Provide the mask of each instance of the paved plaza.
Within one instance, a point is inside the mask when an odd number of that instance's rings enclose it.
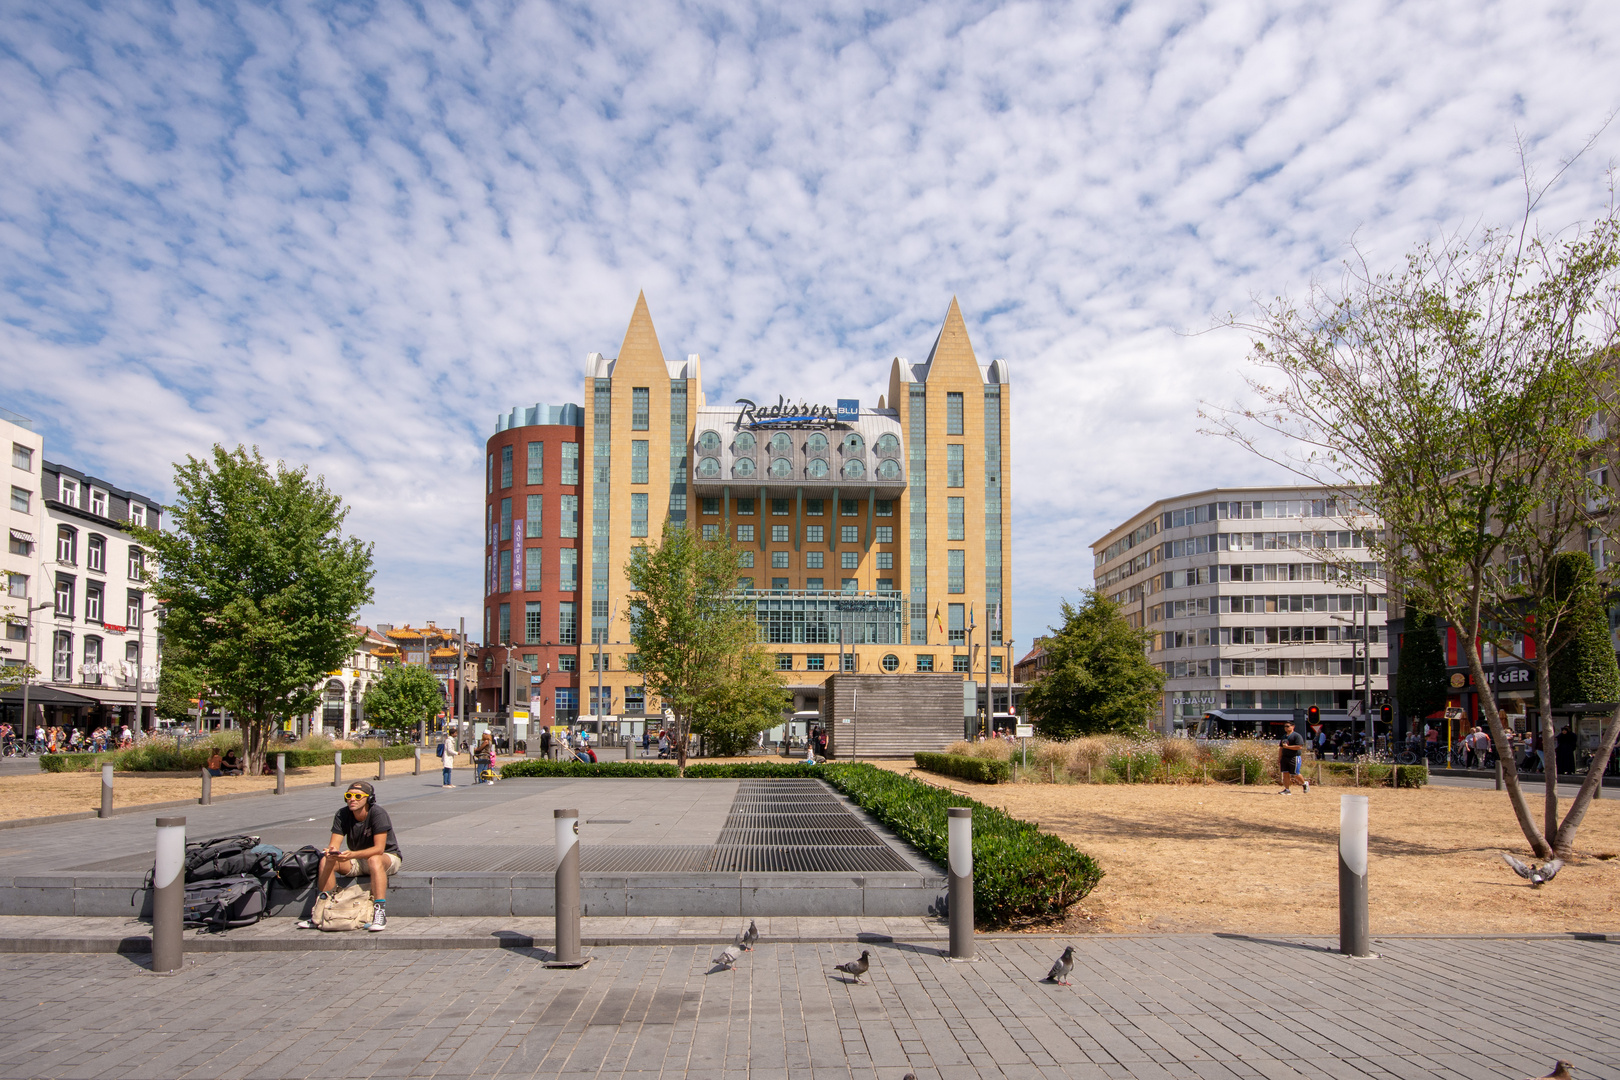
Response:
[[[1378,939],[1379,960],[1348,960],[1318,940],[1207,936],[1079,938],[1072,988],[1037,982],[1064,941],[1035,936],[985,941],[977,963],[947,962],[936,943],[872,942],[873,962],[863,986],[832,970],[859,945],[763,942],[732,971],[710,971],[714,946],[597,947],[582,971],[544,969],[536,949],[193,955],[179,974],[153,976],[143,956],[0,956],[0,1077],[37,1077],[701,1077],[794,1080],[1004,1077],[1187,1078],[1527,1077],[1545,1074],[1556,1056],[1571,1060],[1580,1078],[1620,1076],[1620,944],[1602,939]]]

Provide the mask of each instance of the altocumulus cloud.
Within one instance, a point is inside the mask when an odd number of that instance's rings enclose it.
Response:
[[[952,294],[959,295],[981,358],[1008,357],[1015,378],[1015,636],[1026,643],[1091,576],[1086,543],[1153,496],[1278,477],[1264,464],[1197,434],[1197,401],[1238,395],[1247,343],[1230,333],[1188,335],[1262,297],[1334,275],[1351,239],[1384,263],[1440,231],[1514,221],[1521,207],[1515,133],[1544,175],[1581,146],[1619,100],[1620,9],[1612,4],[1405,3],[861,4],[192,4],[10,3],[0,24],[0,340],[10,407],[36,417],[56,456],[159,496],[170,493],[170,462],[220,440],[312,466],[354,505],[351,528],[379,545],[377,617],[479,620],[481,449],[496,414],[519,402],[578,400],[584,353],[616,350],[638,288],[645,288],[667,353],[702,353],[714,400],[738,393],[877,397],[892,356],[923,357]],[[1607,199],[1602,173],[1617,144],[1610,128],[1541,207],[1550,226],[1590,218]]]

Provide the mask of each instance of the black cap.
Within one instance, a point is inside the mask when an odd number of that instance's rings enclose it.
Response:
[[[357,781],[350,784],[346,790],[351,791],[358,791],[362,792],[368,796],[374,797],[375,793],[374,787],[368,782],[362,781]]]

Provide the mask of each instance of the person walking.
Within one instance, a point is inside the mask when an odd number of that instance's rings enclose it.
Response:
[[[453,769],[458,753],[458,749],[453,729],[447,729],[439,746],[438,751],[442,766],[443,780],[442,787],[447,788],[452,788]]]
[[[492,775],[494,769],[496,754],[492,733],[486,731],[483,736],[477,748],[473,761],[478,783],[493,783]],[[491,775],[488,779],[485,775],[486,772]]]
[[[1555,751],[1555,761],[1557,773],[1563,775],[1573,775],[1576,770],[1575,760],[1578,737],[1566,723],[1556,736]]]
[[[1285,721],[1279,748],[1279,768],[1282,778],[1283,788],[1280,793],[1286,794],[1291,792],[1291,786],[1296,780],[1300,782],[1305,793],[1309,793],[1309,781],[1302,776],[1302,758],[1306,743],[1304,737],[1295,731],[1294,724],[1290,721]]]
[[[552,744],[552,734],[549,726],[541,728],[540,743],[540,747],[542,758],[549,760],[551,758]]]

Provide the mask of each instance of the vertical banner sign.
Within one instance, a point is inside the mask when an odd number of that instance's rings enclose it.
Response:
[[[859,420],[860,403],[858,399],[837,399],[837,419],[841,422],[855,422]]]
[[[516,592],[522,592],[524,568],[523,541],[525,519],[517,516],[513,521],[513,542],[512,553],[513,559],[512,568],[511,591]]]

